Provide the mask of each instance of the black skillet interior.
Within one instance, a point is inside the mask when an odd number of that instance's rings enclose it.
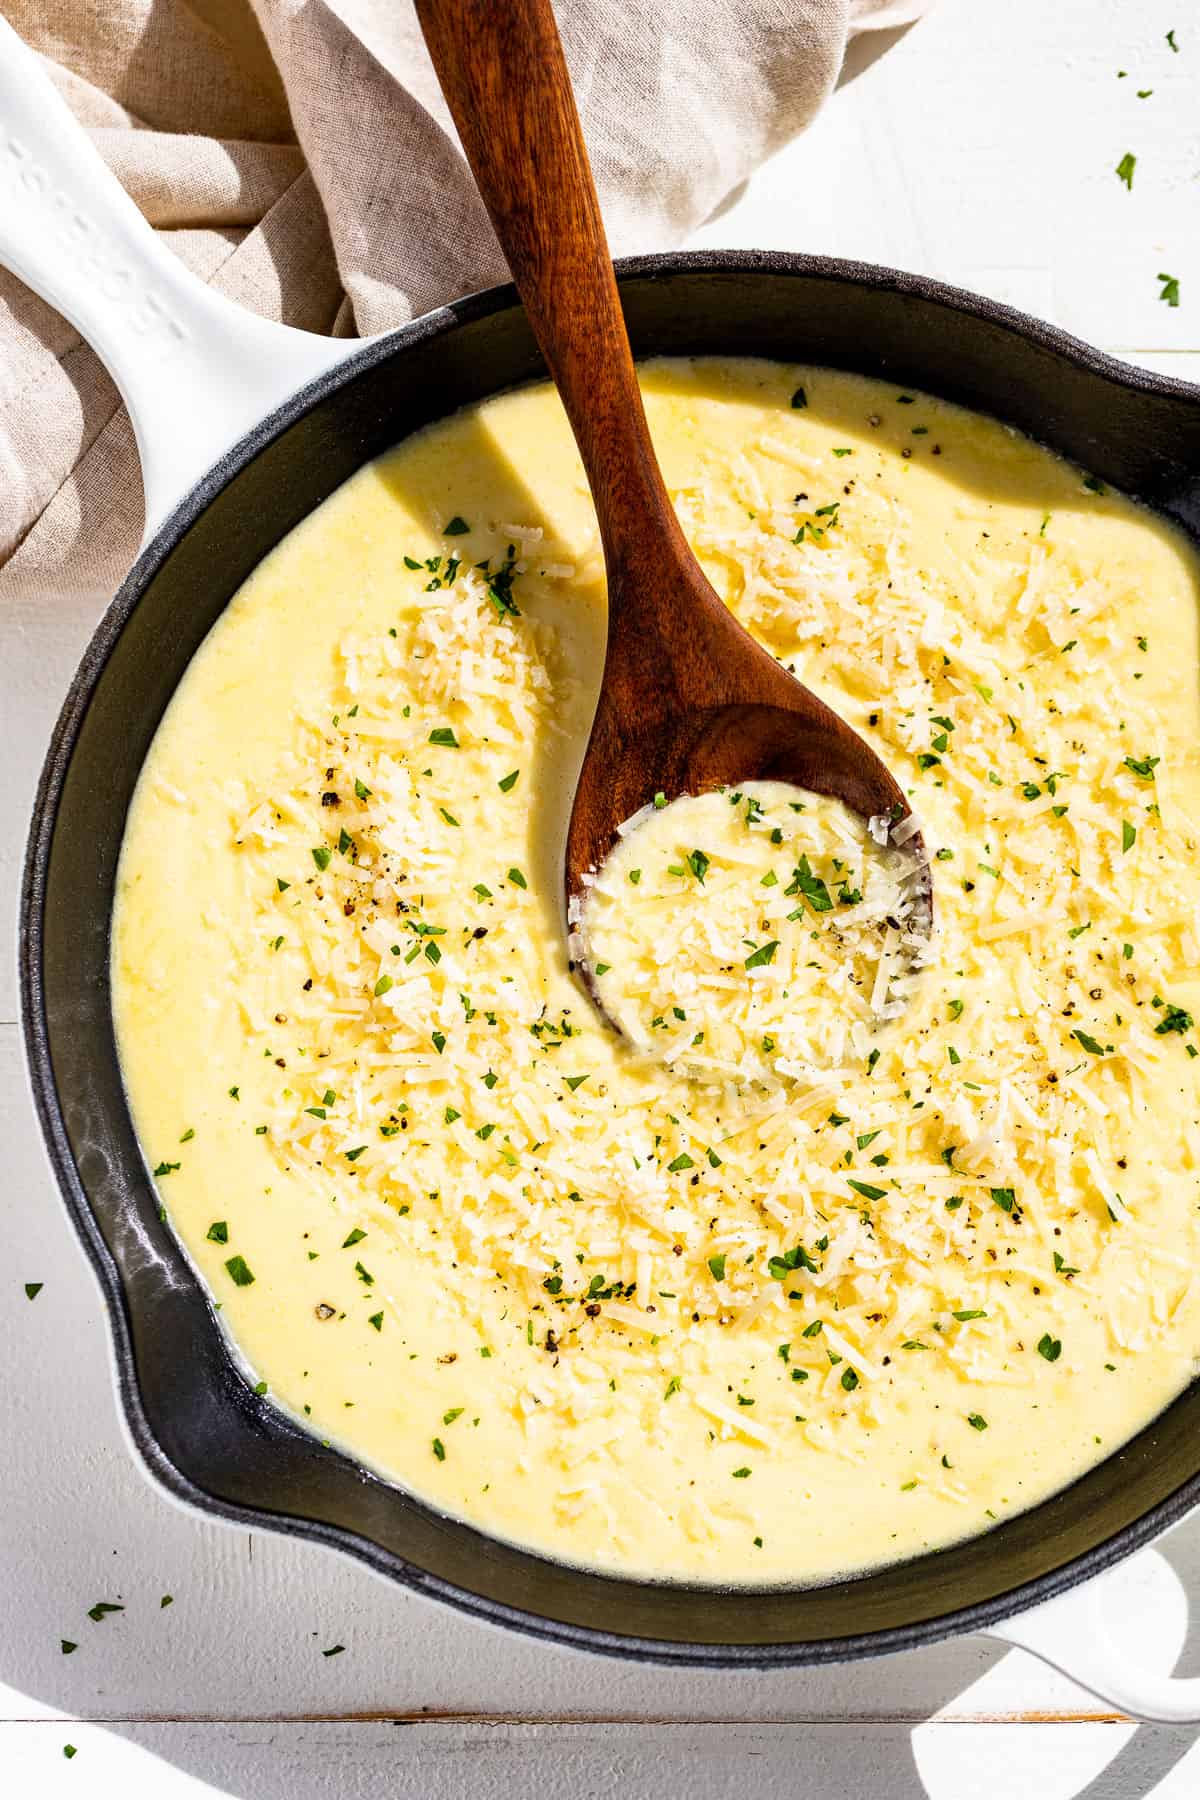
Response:
[[[542,373],[530,332],[509,288],[432,315],[363,354],[263,425],[188,499],[122,589],[86,657],[60,720],[39,793],[26,871],[21,952],[25,1026],[37,1103],[67,1204],[102,1283],[112,1318],[121,1395],[136,1442],[154,1474],[178,1496],[212,1512],[336,1545],[407,1585],[518,1628],[613,1653],[711,1665],[816,1662],[895,1649],[982,1625],[1062,1589],[1135,1548],[1200,1500],[1200,1384],[1196,1384],[1134,1440],[1058,1496],[973,1541],[865,1576],[810,1590],[726,1590],[632,1582],[566,1567],[485,1537],[382,1482],[306,1435],[252,1391],[233,1365],[202,1290],[164,1222],[131,1127],[115,1051],[108,979],[109,920],[117,858],[128,803],[156,726],[195,649],[243,579],[280,538],[362,464],[432,418]],[[1200,390],[1124,369],[1045,326],[918,278],[814,259],[747,253],[650,258],[623,265],[622,293],[636,354],[729,353],[823,363],[922,388],[1006,420],[1200,535]]]

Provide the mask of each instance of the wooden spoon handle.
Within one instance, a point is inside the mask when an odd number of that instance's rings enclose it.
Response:
[[[470,165],[577,440],[598,514],[611,578],[616,567],[636,565],[638,549],[654,531],[662,548],[664,531],[688,555],[653,452],[588,157],[550,0],[416,0],[416,9],[431,56]]]

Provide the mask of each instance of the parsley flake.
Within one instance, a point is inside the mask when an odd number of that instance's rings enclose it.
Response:
[[[755,949],[745,959],[744,966],[748,970],[769,965],[773,961],[775,954],[779,947],[779,940],[772,940]]]

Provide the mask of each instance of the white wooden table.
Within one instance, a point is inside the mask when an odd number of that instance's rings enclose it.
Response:
[[[122,1438],[99,1299],[44,1167],[19,1064],[14,976],[7,956],[0,972],[0,1662],[0,1794],[230,1796],[252,1800],[585,1796],[812,1796],[814,1800],[1026,1800],[1180,1799],[1200,1793],[1198,1735],[1105,1718],[1085,1695],[1024,1656],[980,1639],[842,1669],[762,1675],[649,1671],[516,1639],[400,1592],[333,1552],[192,1518],[147,1484]],[[945,0],[934,15],[845,82],[812,132],[764,171],[697,243],[815,249],[930,272],[1032,309],[1130,359],[1185,375],[1200,367],[1200,9],[1192,0]],[[0,619],[5,692],[0,713],[0,934],[9,942],[27,807],[48,732],[94,613],[51,599]],[[1109,1602],[1124,1634],[1161,1667],[1200,1673],[1200,1633],[1188,1637],[1187,1591],[1200,1599],[1200,1516],[1115,1578]],[[1178,308],[1159,300],[1159,270],[1180,279]],[[1113,171],[1126,150],[1138,158],[1130,192]],[[87,1610],[103,1600],[125,1608],[92,1622]]]

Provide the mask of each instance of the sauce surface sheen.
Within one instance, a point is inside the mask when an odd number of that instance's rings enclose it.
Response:
[[[114,999],[123,1069],[140,1138],[167,1208],[254,1380],[315,1432],[451,1513],[564,1559],[669,1578],[811,1582],[917,1553],[977,1531],[1055,1491],[1146,1423],[1192,1378],[1200,1345],[1198,1286],[1200,919],[1195,878],[1200,782],[1196,561],[1186,544],[1148,514],[1004,427],[922,395],[826,370],[708,359],[643,367],[650,424],[685,531],[738,618],[871,741],[913,798],[934,868],[935,950],[899,1017],[847,1026],[815,1068],[758,1035],[739,1075],[736,1033],[709,1067],[673,1066],[655,1042],[699,1029],[669,982],[633,1049],[603,1026],[568,968],[560,911],[562,835],[604,656],[604,568],[580,464],[552,389],[514,391],[427,429],[349,481],[254,572],[203,645],[161,725],[130,812],[113,926]],[[764,888],[761,926],[727,965],[737,991],[799,968],[812,884],[796,881],[804,829],[727,797]],[[653,873],[672,919],[738,852],[715,827],[712,845],[668,845]],[[631,954],[617,977],[638,1002],[664,970]]]

